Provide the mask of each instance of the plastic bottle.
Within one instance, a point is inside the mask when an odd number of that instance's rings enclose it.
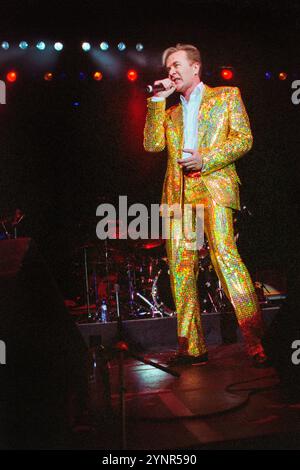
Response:
[[[106,299],[102,299],[101,306],[101,321],[102,323],[106,323],[108,321],[107,314],[107,306]]]

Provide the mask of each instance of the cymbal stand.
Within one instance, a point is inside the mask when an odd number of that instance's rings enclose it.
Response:
[[[152,317],[154,318],[156,314],[158,314],[162,317],[163,317],[163,313],[157,309],[155,305],[153,304],[141,294],[138,292],[135,294],[140,298],[147,304],[148,304],[150,308],[152,313]]]
[[[210,301],[215,313],[219,312],[218,311],[218,309],[214,301],[213,297],[209,291],[207,291],[207,295],[209,299],[209,301]]]
[[[110,297],[110,290],[109,273],[109,268],[108,251],[108,243],[106,238],[104,241],[104,245],[105,263],[105,268],[107,284],[107,295],[108,297],[107,302]]]
[[[8,231],[7,230],[5,225],[4,222],[1,222],[1,224],[4,230],[5,236],[8,238],[6,239],[10,239],[11,237]]]
[[[20,217],[13,223],[14,233],[14,238],[17,239],[18,237],[18,226],[20,222],[24,219],[25,215],[26,214],[22,214],[21,217]]]
[[[94,267],[93,276],[94,289],[95,297],[95,320],[98,320],[98,322],[101,318],[101,310],[99,299],[98,286],[97,279],[97,275],[96,270]]]
[[[87,312],[88,320],[92,319],[91,311],[90,306],[90,293],[89,289],[88,270],[87,251],[87,246],[84,246],[84,263],[85,283],[85,292],[86,298]]]
[[[224,310],[226,306],[225,299],[225,294],[221,284],[221,282],[218,278],[218,286],[216,290],[217,294],[218,303],[221,310]]]
[[[129,303],[130,313],[133,314],[134,314],[135,302],[135,287],[136,283],[135,274],[134,269],[132,274],[132,272],[129,260],[127,263],[127,272],[129,291]]]

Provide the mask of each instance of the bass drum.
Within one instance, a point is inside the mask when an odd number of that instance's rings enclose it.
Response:
[[[176,309],[171,290],[170,277],[169,269],[167,261],[161,261],[159,270],[154,278],[152,286],[152,299],[155,306],[159,310],[167,315],[171,315],[175,314]]]

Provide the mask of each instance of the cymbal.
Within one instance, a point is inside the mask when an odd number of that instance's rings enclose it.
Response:
[[[152,249],[160,247],[164,245],[164,240],[162,239],[137,239],[139,240],[134,240],[133,243],[134,246],[139,249],[152,250]]]

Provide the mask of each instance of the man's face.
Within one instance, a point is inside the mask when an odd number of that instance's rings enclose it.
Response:
[[[199,64],[195,62],[193,63],[187,56],[186,51],[181,50],[171,54],[168,58],[166,62],[166,69],[168,73],[169,78],[173,81],[176,87],[176,91],[182,93],[189,88],[195,83],[199,80]]]

